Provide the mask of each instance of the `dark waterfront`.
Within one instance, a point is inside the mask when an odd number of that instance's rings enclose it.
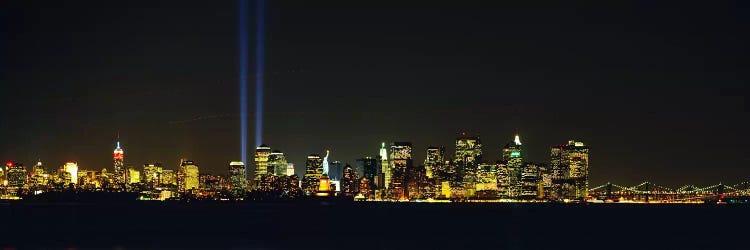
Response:
[[[316,202],[272,203],[203,203],[175,204],[160,202],[140,202],[125,204],[76,204],[72,203],[46,204],[15,203],[0,206],[1,235],[0,246],[19,249],[32,248],[105,248],[136,249],[151,248],[232,249],[321,249],[325,248],[348,249],[644,249],[715,249],[732,246],[746,249],[747,239],[748,207],[737,205],[654,205],[632,204],[525,204],[463,203],[441,204],[411,203],[353,203],[327,204]]]

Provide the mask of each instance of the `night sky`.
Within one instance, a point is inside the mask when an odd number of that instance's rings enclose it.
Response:
[[[518,128],[524,145],[525,161],[549,162],[549,147],[575,138],[591,146],[590,167],[592,187],[607,181],[630,185],[646,180],[665,185],[737,183],[750,177],[750,143],[747,78],[750,13],[747,4],[716,1],[657,5],[652,1],[617,3],[568,2],[551,5],[547,2],[493,4],[437,3],[405,4],[353,1],[319,3],[315,1],[269,1],[267,16],[264,143],[285,153],[301,172],[306,155],[331,149],[331,159],[354,164],[355,158],[377,155],[380,142],[412,141],[416,163],[422,163],[427,145],[445,145],[451,155],[459,132],[480,133],[486,160],[493,162]],[[140,167],[143,163],[157,161],[174,170],[182,156],[196,161],[204,173],[225,174],[229,161],[240,159],[239,132],[237,3],[233,1],[12,1],[3,3],[1,84],[0,161],[16,160],[32,166],[39,157],[50,168],[72,159],[85,169],[112,168],[112,153],[118,131],[128,164]],[[250,24],[250,62],[254,62],[254,23]],[[249,82],[249,111],[254,111],[254,81]],[[250,143],[254,142],[254,114],[250,113]]]

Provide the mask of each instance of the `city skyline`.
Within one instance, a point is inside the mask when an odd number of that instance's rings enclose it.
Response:
[[[376,155],[380,142],[412,141],[415,162],[421,163],[427,146],[446,146],[447,155],[453,155],[454,135],[461,132],[482,135],[484,156],[496,158],[510,133],[519,129],[525,146],[524,159],[537,162],[548,162],[549,147],[573,138],[594,146],[591,175],[594,182],[617,178],[624,183],[639,183],[646,180],[677,186],[683,183],[709,184],[739,182],[748,174],[747,87],[737,76],[742,70],[747,34],[738,33],[746,22],[732,4],[666,6],[661,4],[582,3],[538,9],[533,4],[507,3],[491,8],[477,4],[419,6],[406,3],[398,8],[382,2],[380,11],[357,3],[321,4],[269,1],[266,24],[264,143],[280,150],[300,169],[306,155],[331,149],[331,159],[354,164],[357,158]],[[115,135],[119,131],[129,165],[158,161],[173,169],[181,157],[196,160],[209,172],[221,174],[229,161],[239,160],[240,136],[237,85],[237,2],[210,3],[184,1],[167,9],[154,9],[146,3],[131,2],[121,6],[98,2],[81,2],[48,6],[33,2],[12,2],[7,22],[20,24],[8,29],[8,65],[1,70],[3,94],[2,116],[13,122],[0,123],[0,137],[8,141],[0,145],[0,160],[30,163],[40,158],[49,163],[77,162],[83,166],[109,166]],[[253,15],[248,18],[249,48],[255,48]],[[711,143],[699,154],[685,149],[704,143]],[[255,92],[249,87],[248,110],[254,110]],[[254,79],[256,66],[250,61],[248,78]]]

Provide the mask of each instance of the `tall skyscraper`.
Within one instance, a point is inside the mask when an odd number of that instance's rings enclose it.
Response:
[[[269,157],[271,154],[271,148],[264,144],[257,147],[254,155],[255,169],[253,179],[253,187],[256,187],[261,180],[263,175],[268,175],[268,169]]]
[[[500,190],[507,193],[501,193],[501,196],[506,196],[511,198],[515,198],[519,196],[521,187],[520,181],[523,162],[520,136],[516,134],[513,141],[509,143],[502,149],[501,162],[503,170],[499,171],[500,176],[508,180],[498,180],[499,185],[507,184],[507,187],[501,187]]]
[[[305,193],[309,195],[315,193],[317,190],[320,179],[323,174],[323,159],[317,154],[308,155],[306,162],[305,174],[302,183],[302,188]]]
[[[381,142],[381,147],[379,153],[381,168],[381,172],[383,176],[383,189],[385,190],[390,188],[390,184],[392,176],[391,175],[391,168],[390,164],[387,150],[385,146],[385,142]]]
[[[340,182],[341,184],[341,191],[343,195],[350,196],[354,196],[358,193],[359,185],[359,176],[355,170],[350,165],[346,165],[343,169],[343,176]]]
[[[522,165],[520,180],[520,191],[519,196],[523,199],[536,199],[539,195],[540,169],[542,168],[543,164],[529,162]]]
[[[443,166],[445,155],[445,147],[441,146],[437,147],[433,146],[427,147],[427,152],[426,157],[424,163],[426,174],[428,178],[445,177],[446,171]]]
[[[463,178],[467,176],[471,177],[475,177],[477,165],[482,162],[482,143],[478,136],[467,136],[466,133],[462,133],[460,137],[456,138],[455,163],[458,167],[459,177]]]
[[[278,150],[274,150],[268,157],[268,165],[267,174],[278,176],[282,176],[286,175],[287,164],[287,160],[285,156],[282,152]]]
[[[407,183],[409,176],[409,170],[413,167],[412,158],[412,144],[409,142],[393,142],[390,147],[390,157],[392,166],[391,169],[391,179],[390,184],[391,194],[390,192],[391,199],[399,199],[399,200],[408,198],[408,187]]]
[[[127,183],[126,176],[126,170],[124,164],[124,150],[120,147],[120,143],[118,140],[115,150],[114,148],[113,157],[114,164],[113,169],[114,177],[112,178],[115,184],[123,184]]]
[[[187,160],[181,160],[180,170],[182,174],[178,176],[182,176],[183,180],[181,184],[181,192],[191,192],[191,190],[197,190],[199,187],[199,169],[197,165],[193,161]]]
[[[242,197],[248,190],[247,184],[245,176],[245,163],[237,161],[234,161],[229,163],[229,175],[230,191],[234,197]]]
[[[68,173],[70,179],[70,183],[77,184],[78,182],[78,166],[76,162],[67,162],[63,167],[63,171],[67,173]]]
[[[583,199],[588,195],[589,159],[589,147],[582,142],[571,140],[566,144],[562,144],[551,148],[551,159],[550,164],[554,198],[563,199]]]

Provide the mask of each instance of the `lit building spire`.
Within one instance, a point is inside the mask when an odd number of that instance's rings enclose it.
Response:
[[[516,133],[514,140],[514,142],[515,144],[521,146],[519,145],[523,145],[522,144],[520,140],[520,136],[517,134]]]

